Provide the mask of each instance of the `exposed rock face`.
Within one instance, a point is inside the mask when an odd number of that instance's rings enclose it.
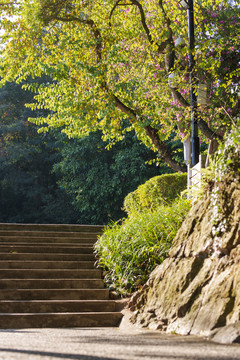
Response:
[[[237,329],[237,321],[240,330],[240,184],[239,179],[228,179],[218,185],[217,200],[213,206],[209,198],[197,204],[193,207],[178,233],[175,239],[168,258],[152,272],[149,280],[143,288],[132,297],[129,306],[133,313],[131,321],[138,326],[164,330],[168,332],[174,332],[185,335],[189,334],[208,335],[215,329],[234,324],[235,341],[240,341],[240,333]],[[215,213],[221,209],[221,213]],[[215,338],[218,338],[215,331]]]

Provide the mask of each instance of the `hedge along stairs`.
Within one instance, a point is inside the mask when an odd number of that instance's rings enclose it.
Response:
[[[0,328],[20,328],[53,327],[86,327],[117,326],[121,320],[122,314],[116,311],[116,302],[109,299],[109,290],[104,288],[101,271],[94,267],[93,243],[97,240],[97,236],[102,230],[102,226],[66,225],[38,225],[16,224],[0,224]]]

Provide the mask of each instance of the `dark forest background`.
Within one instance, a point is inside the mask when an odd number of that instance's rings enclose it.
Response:
[[[128,133],[122,141],[117,143],[108,150],[106,148],[107,143],[102,141],[100,132],[91,133],[88,137],[77,139],[69,139],[59,130],[55,129],[46,133],[38,133],[38,127],[28,121],[29,117],[39,116],[39,110],[34,112],[27,108],[25,104],[33,101],[33,94],[22,89],[20,84],[10,83],[0,90],[0,222],[43,223],[72,223],[105,224],[112,220],[116,220],[124,216],[122,205],[125,196],[151,177],[172,171],[163,164],[154,162],[151,166],[151,160],[157,156],[137,140],[133,133]],[[178,149],[180,144],[172,141],[169,145]]]

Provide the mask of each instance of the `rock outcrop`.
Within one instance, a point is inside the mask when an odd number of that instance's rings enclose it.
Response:
[[[235,177],[227,176],[215,186],[215,191],[210,192],[207,198],[194,205],[178,233],[171,248],[169,256],[164,262],[153,271],[148,281],[140,291],[134,294],[129,304],[130,309],[133,313],[131,320],[136,326],[145,327],[186,335],[193,334],[211,336],[214,341],[225,342],[219,340],[225,329],[229,335],[229,342],[240,341],[240,185],[239,171]]]

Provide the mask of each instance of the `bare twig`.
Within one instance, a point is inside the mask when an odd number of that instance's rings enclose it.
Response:
[[[229,118],[235,127],[237,126],[237,125],[234,120],[233,118],[227,111],[224,107],[221,107],[221,108]]]

